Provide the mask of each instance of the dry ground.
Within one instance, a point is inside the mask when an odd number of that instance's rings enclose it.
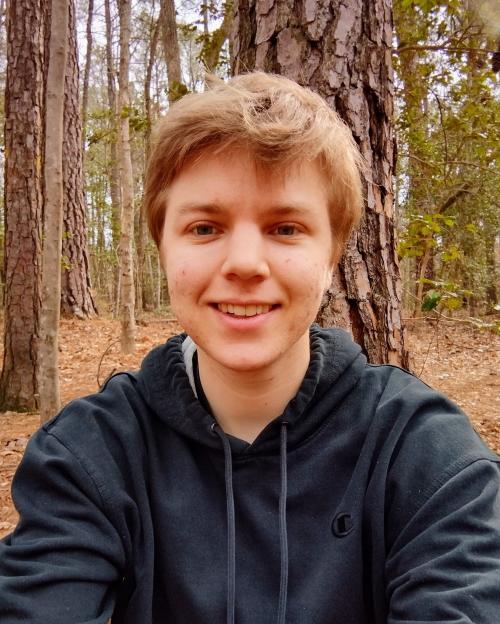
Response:
[[[475,427],[492,448],[500,453],[500,336],[470,328],[466,323],[442,321],[437,327],[426,321],[418,321],[409,328],[407,342],[412,354],[412,370],[432,386],[448,394],[468,413]],[[87,322],[68,320],[62,321],[61,328],[60,361],[62,399],[64,403],[76,397],[95,392],[102,381],[113,371],[137,368],[144,355],[155,345],[161,343],[180,329],[176,322],[151,316],[138,327],[137,352],[132,356],[121,356],[119,349],[119,322],[100,318]],[[0,537],[12,531],[17,517],[10,498],[10,484],[29,437],[39,427],[39,415],[8,413],[0,414]]]

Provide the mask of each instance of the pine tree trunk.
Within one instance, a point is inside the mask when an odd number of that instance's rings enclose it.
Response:
[[[120,245],[120,271],[121,281],[120,297],[121,319],[121,345],[123,353],[132,353],[135,348],[135,301],[133,259],[134,222],[133,176],[129,130],[129,109],[130,105],[129,88],[129,77],[131,18],[131,0],[119,0],[120,28],[120,60],[118,105],[120,116],[120,183],[122,206],[122,211]]]
[[[79,104],[79,78],[74,0],[70,0],[68,49],[65,88],[63,164],[64,186],[64,219],[62,239],[62,255],[63,261],[61,291],[61,312],[67,316],[74,316],[81,319],[91,317],[98,313],[92,296],[87,239],[87,222],[84,192],[82,138],[82,129]]]
[[[63,143],[64,121],[64,98],[67,52],[69,4],[67,0],[52,0],[51,5],[49,50],[46,89],[45,112],[44,205],[44,232],[42,256],[42,304],[40,318],[40,345],[38,361],[38,374],[40,398],[40,410],[42,422],[47,420],[59,411],[60,403],[58,363],[58,335],[60,312],[61,286],[61,244],[63,217]]]
[[[318,319],[322,324],[349,328],[372,362],[388,362],[407,365],[407,356],[404,346],[400,306],[401,288],[395,245],[392,184],[395,159],[395,149],[393,129],[393,90],[391,56],[392,20],[390,0],[332,0],[326,4],[314,0],[279,3],[275,0],[240,0],[235,7],[232,49],[234,74],[256,69],[284,75],[318,92],[337,111],[350,127],[368,166],[369,174],[365,183],[366,199],[366,212],[359,230],[353,235],[333,279],[329,304],[323,308]]]
[[[36,377],[38,325],[41,291],[41,268],[39,259],[41,254],[42,190],[41,166],[43,145],[44,31],[43,5],[41,0],[18,0],[9,2],[7,20],[7,69],[5,99],[5,276],[4,347],[3,368],[0,380],[0,409],[24,410],[35,409],[38,390]]]

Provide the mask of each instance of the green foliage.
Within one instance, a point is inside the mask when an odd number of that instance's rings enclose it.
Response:
[[[421,306],[422,311],[431,311],[437,309],[452,311],[462,307],[465,299],[473,295],[472,291],[461,288],[458,284],[452,282],[438,281],[432,280],[425,278],[420,278],[419,282],[432,286],[425,294]]]
[[[410,281],[417,284],[422,262],[431,255],[430,278],[443,283],[452,283],[475,294],[465,298],[466,302],[486,309],[495,303],[499,283],[494,258],[495,237],[500,225],[497,195],[500,187],[498,133],[500,106],[495,78],[491,72],[489,52],[492,46],[478,15],[461,0],[394,0],[394,13],[398,50],[394,57],[397,92],[397,111],[396,128],[399,146],[398,179],[398,201],[400,213],[399,254],[410,267]],[[430,305],[435,299],[432,295],[425,305]]]
[[[401,258],[408,257],[414,257],[419,258],[423,256],[427,249],[431,248],[441,253],[443,261],[448,262],[459,257],[460,253],[455,244],[445,248],[443,244],[444,237],[444,233],[455,226],[455,217],[438,214],[426,214],[411,216],[405,229],[402,233],[398,247],[398,253]]]

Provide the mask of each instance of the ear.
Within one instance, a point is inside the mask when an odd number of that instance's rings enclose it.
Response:
[[[333,272],[335,267],[333,264],[325,270],[324,283],[324,291],[328,290],[330,288],[333,276]]]

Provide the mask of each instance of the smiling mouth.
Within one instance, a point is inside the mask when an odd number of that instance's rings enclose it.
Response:
[[[255,304],[241,305],[226,303],[213,304],[221,312],[240,317],[252,317],[258,315],[267,313],[279,306],[271,304]]]

